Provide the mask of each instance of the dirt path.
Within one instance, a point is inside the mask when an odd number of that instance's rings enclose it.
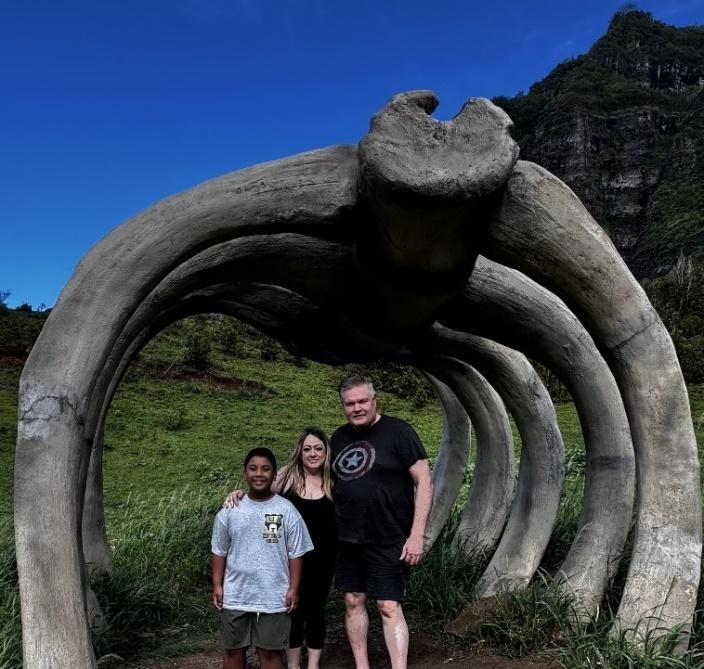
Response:
[[[443,647],[436,641],[422,634],[412,634],[408,668],[414,669],[557,669],[557,665],[540,659],[520,659],[512,660],[495,655],[459,650],[455,647]],[[220,669],[222,662],[220,649],[214,648],[199,653],[145,665],[143,669]],[[349,648],[344,638],[331,638],[325,648],[322,664],[325,669],[355,669]],[[370,663],[373,669],[388,669],[389,665],[382,640],[374,636],[370,637]],[[256,663],[252,663],[251,667],[257,667]]]

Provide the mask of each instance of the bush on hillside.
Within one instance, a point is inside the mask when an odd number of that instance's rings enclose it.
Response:
[[[41,313],[16,309],[0,310],[0,355],[23,358],[27,356],[42,329],[47,317],[46,313]]]
[[[211,356],[213,335],[211,327],[207,317],[202,316],[198,316],[185,321],[185,329],[183,343],[182,363],[186,366],[201,371],[209,369],[211,365]]]
[[[704,383],[704,263],[694,260],[690,257],[680,255],[672,270],[665,275],[644,281],[643,286],[651,301],[671,335],[680,361],[684,377],[687,383]]]

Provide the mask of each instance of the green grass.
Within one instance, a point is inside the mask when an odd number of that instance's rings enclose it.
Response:
[[[0,669],[15,669],[19,666],[17,663],[21,653],[21,628],[19,595],[17,580],[13,532],[10,520],[6,515],[0,518]]]
[[[212,519],[219,508],[223,490],[214,495],[201,490],[189,488],[155,503],[143,495],[131,497],[117,507],[112,514],[111,531],[114,566],[112,578],[102,578],[93,584],[105,617],[95,632],[97,655],[116,652],[124,656],[140,652],[141,648],[156,645],[166,632],[172,642],[173,630],[185,629],[190,633],[212,631],[215,620],[209,606],[209,581],[208,560]]]
[[[110,509],[137,492],[158,500],[193,484],[208,486],[234,486],[239,483],[244,455],[253,446],[270,446],[281,463],[286,462],[302,427],[317,424],[330,434],[343,420],[335,388],[343,374],[342,370],[314,363],[302,368],[285,359],[265,362],[251,351],[249,356],[236,358],[214,354],[214,372],[218,378],[246,382],[250,387],[244,391],[236,387],[216,387],[204,380],[147,374],[138,366],[125,380],[114,399],[106,425],[105,484],[106,508]],[[441,427],[437,406],[432,402],[421,408],[380,391],[379,404],[382,410],[409,420],[419,432],[431,455],[436,455]],[[156,341],[140,358],[148,368],[167,369],[179,352],[167,332],[165,349]],[[255,383],[265,387],[269,392],[252,392]]]
[[[672,668],[701,669],[704,665],[704,653],[696,644],[683,655],[674,653],[677,635],[672,633],[663,639],[664,630],[655,630],[638,646],[633,645],[631,630],[624,630],[617,634],[611,631],[613,616],[609,609],[602,610],[587,624],[579,619],[570,600],[563,595],[547,590],[547,582],[537,579],[522,592],[501,595],[493,612],[486,616],[473,641],[492,645],[511,657],[546,655],[565,669],[668,669]]]

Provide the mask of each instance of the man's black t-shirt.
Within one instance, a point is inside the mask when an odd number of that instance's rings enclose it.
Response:
[[[337,429],[331,437],[337,536],[339,540],[356,543],[381,544],[393,544],[406,539],[410,533],[414,510],[414,484],[408,470],[419,460],[428,458],[419,437],[410,425],[402,420],[384,415],[372,426],[355,431],[349,423]]]

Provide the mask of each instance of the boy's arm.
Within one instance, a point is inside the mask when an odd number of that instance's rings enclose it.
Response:
[[[302,571],[302,557],[289,558],[289,571],[290,581],[289,588],[286,594],[286,607],[287,613],[291,613],[296,608],[298,601],[298,591],[300,583]]]
[[[213,588],[212,603],[218,610],[222,610],[223,606],[223,586],[226,558],[226,557],[217,555],[212,552],[211,557],[212,580]]]

